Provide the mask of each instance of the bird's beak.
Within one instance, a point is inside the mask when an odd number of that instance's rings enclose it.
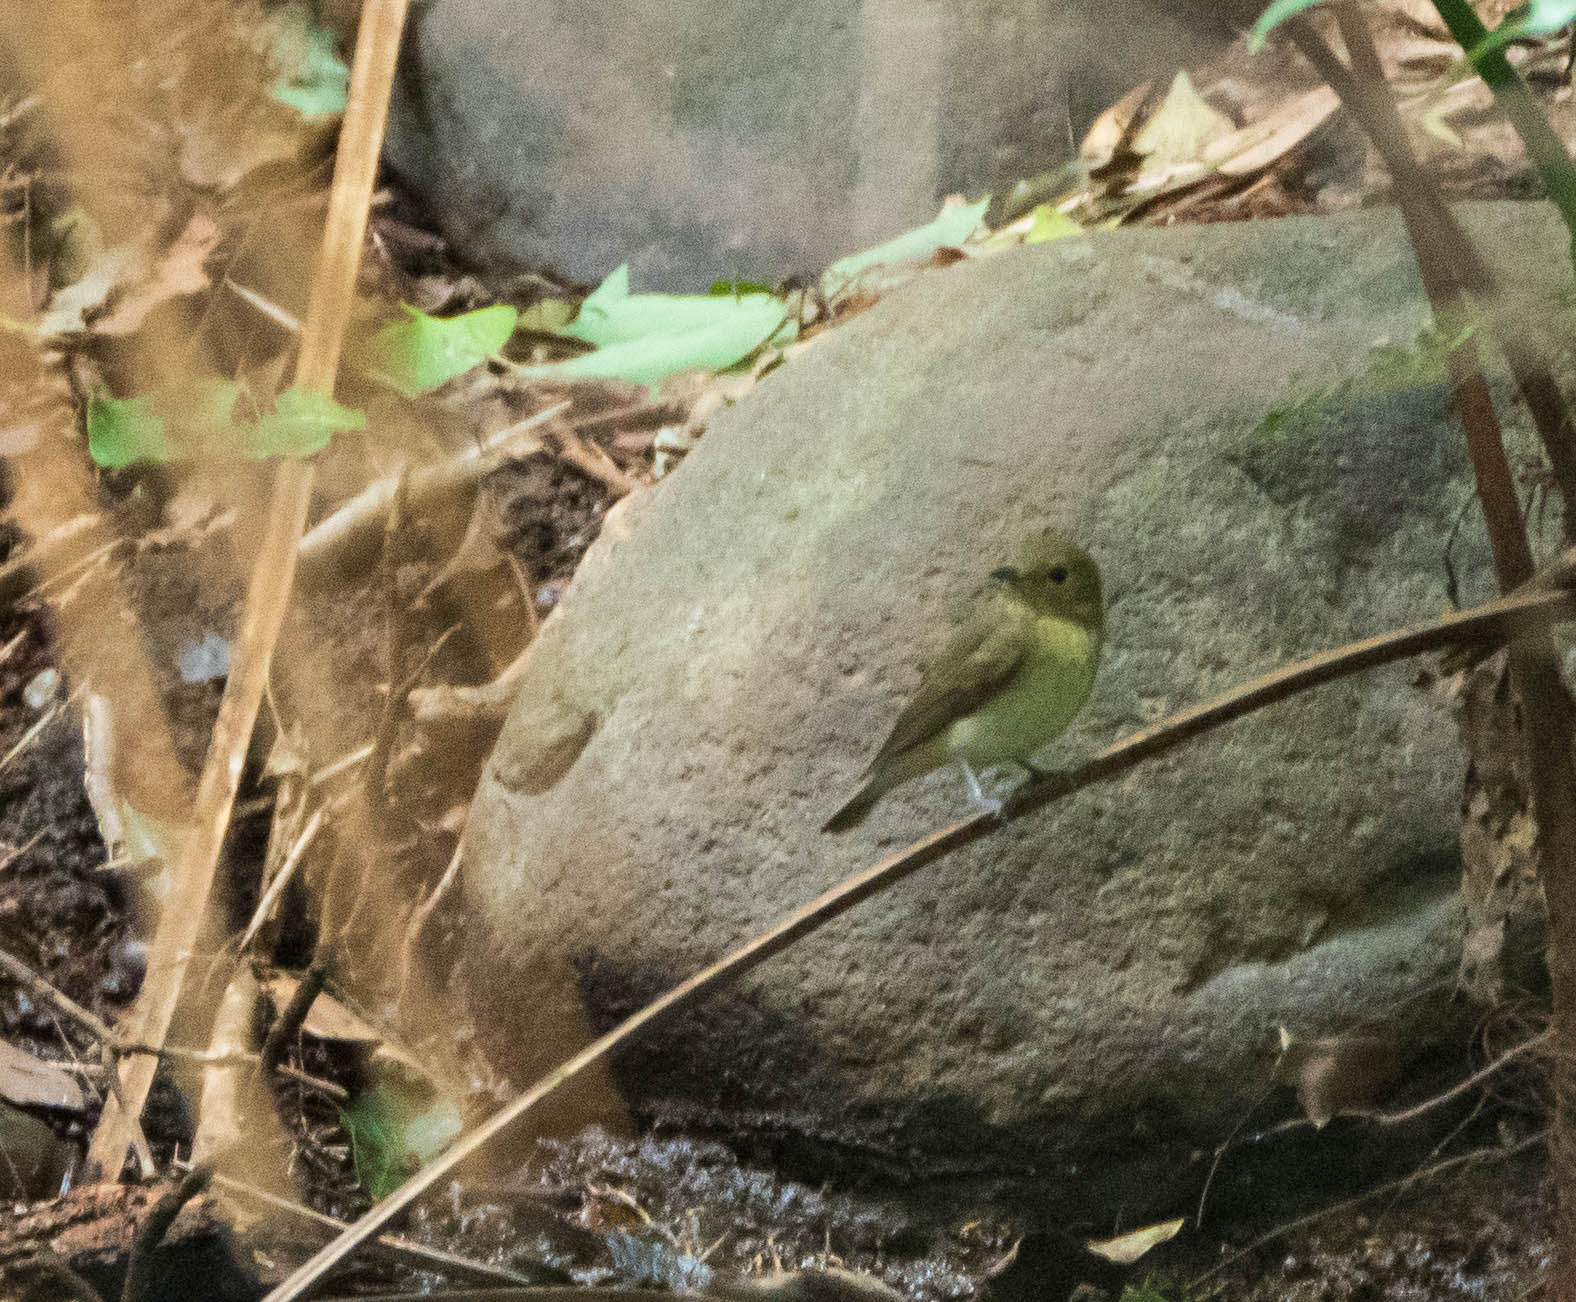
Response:
[[[988,578],[1009,584],[1017,582],[1020,576],[1018,571],[1012,567],[1003,567],[991,571]]]

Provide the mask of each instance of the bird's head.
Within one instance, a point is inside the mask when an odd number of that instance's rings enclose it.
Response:
[[[1096,632],[1103,632],[1104,612],[1100,575],[1095,563],[1086,551],[1053,528],[1031,533],[1023,542],[1015,564],[992,571],[991,578],[1004,584],[1040,615],[1053,615],[1072,620]]]

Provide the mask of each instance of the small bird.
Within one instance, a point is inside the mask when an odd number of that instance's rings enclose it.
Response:
[[[977,775],[987,768],[1008,763],[1022,764],[1065,730],[1091,694],[1103,642],[1104,610],[1099,571],[1087,552],[1054,529],[1032,533],[1023,543],[1015,565],[994,570],[976,614],[925,672],[919,687],[865,773],[863,787],[823,825],[823,831],[840,832],[858,825],[887,791],[952,761],[959,764],[975,801],[998,811],[1001,804],[986,797]]]

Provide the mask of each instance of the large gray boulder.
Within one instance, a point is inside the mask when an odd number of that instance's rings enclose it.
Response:
[[[730,276],[764,280],[818,272],[833,259],[934,217],[941,196],[961,191],[973,199],[1053,166],[1095,114],[1145,76],[1163,75],[1231,37],[1224,13],[1180,0],[1121,0],[1090,10],[1053,0],[746,0],[604,0],[597,4],[503,0],[432,0],[413,9],[390,118],[386,158],[416,188],[465,255],[496,264],[552,264],[568,276],[594,281],[628,260],[638,289],[696,289]]]
[[[1109,644],[1092,703],[1050,757],[1063,762],[1291,658],[1442,612],[1451,526],[1465,519],[1452,557],[1469,601],[1491,591],[1465,455],[1442,375],[1414,372],[1375,344],[1412,345],[1427,313],[1400,219],[1373,211],[1346,217],[1096,234],[925,274],[790,363],[720,418],[677,473],[615,512],[538,642],[475,803],[463,852],[488,1005],[528,1048],[541,1028],[586,1019],[599,1030],[875,857],[968,810],[960,781],[943,772],[894,792],[856,832],[821,835],[948,628],[946,616],[1029,526],[1050,520],[1084,540],[1107,578]],[[1406,1059],[1444,1036],[1459,947],[1455,813],[1463,765],[1446,703],[1400,664],[1307,693],[999,831],[818,933],[621,1060],[622,1084],[639,1103],[743,1131],[777,1128],[848,1154],[898,1153],[916,1170],[1032,1171],[1084,1209],[1151,1203],[1186,1151],[1220,1141],[1269,1088],[1273,1028],[1310,1036],[1383,1026]],[[1474,207],[1470,227],[1513,259],[1518,284],[1551,296],[1570,292],[1565,232],[1543,206]],[[557,1045],[520,1067],[548,1067]]]

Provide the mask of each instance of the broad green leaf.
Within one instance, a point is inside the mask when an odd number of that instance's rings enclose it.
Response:
[[[264,459],[274,456],[302,457],[311,455],[325,448],[334,434],[365,428],[366,421],[364,413],[345,408],[326,395],[297,386],[279,393],[272,412],[264,414],[249,430],[242,426],[237,432],[243,454],[253,459]]]
[[[346,110],[350,70],[336,55],[334,33],[315,22],[306,4],[290,3],[276,12],[269,23],[269,54],[279,75],[271,90],[271,97],[309,118],[333,116]]]
[[[583,378],[611,378],[654,386],[667,376],[691,369],[723,370],[739,363],[773,338],[788,319],[789,310],[782,302],[761,295],[738,300],[737,309],[713,324],[679,333],[655,334],[607,345],[584,355],[549,364],[516,368],[518,374],[527,379]]]
[[[1498,105],[1521,138],[1548,195],[1571,234],[1571,259],[1576,263],[1576,171],[1565,144],[1505,56],[1503,43],[1523,32],[1565,22],[1570,10],[1559,0],[1534,1],[1512,14],[1493,34],[1488,32],[1469,0],[1431,0],[1457,45],[1472,53],[1473,66],[1492,91]]]
[[[140,460],[167,462],[182,458],[242,455],[256,460],[274,456],[306,456],[322,450],[334,433],[365,427],[365,415],[345,408],[323,395],[293,387],[278,396],[273,410],[252,421],[237,414],[242,388],[234,381],[202,378],[187,388],[124,399],[97,397],[89,402],[87,421],[90,451],[100,465],[117,468]]]
[[[519,313],[511,305],[501,304],[471,311],[452,318],[436,318],[404,304],[407,320],[393,322],[378,332],[368,344],[367,363],[374,376],[408,398],[424,393],[467,371],[498,351],[515,331]]]
[[[237,425],[236,411],[241,393],[240,385],[234,381],[212,378],[197,380],[188,392],[181,395],[180,410],[174,421],[179,427],[185,441],[200,449],[212,441],[227,437]],[[161,407],[173,406],[169,398],[161,398]]]
[[[602,347],[661,337],[670,338],[705,330],[723,331],[736,325],[746,336],[756,329],[756,323],[772,317],[780,320],[787,312],[782,302],[770,294],[706,295],[630,294],[627,264],[614,271],[584,301],[575,320],[560,333]]]
[[[359,1182],[374,1201],[383,1198],[434,1156],[462,1130],[458,1109],[446,1099],[433,1099],[431,1091],[387,1075],[341,1111],[341,1120],[350,1138],[353,1162]]]
[[[1262,48],[1269,32],[1286,19],[1301,13],[1324,1],[1322,0],[1274,0],[1255,23],[1251,31],[1249,44],[1250,50],[1256,52]]]
[[[1531,2],[1511,11],[1491,33],[1468,52],[1470,58],[1475,62],[1485,55],[1501,49],[1510,42],[1527,37],[1544,35],[1558,30],[1576,20],[1576,0],[1531,0]]]
[[[440,1099],[425,1111],[410,1120],[404,1128],[405,1148],[420,1166],[435,1157],[463,1131],[463,1123],[458,1107],[450,1100]]]
[[[1031,227],[1024,239],[1025,245],[1046,242],[1081,233],[1083,229],[1078,223],[1050,203],[1039,205],[1034,211]]]
[[[96,396],[89,401],[86,421],[90,452],[96,463],[107,468],[119,468],[141,461],[165,462],[171,459],[173,451],[163,418],[159,415],[151,398],[141,397],[126,399]]]
[[[945,208],[929,223],[872,248],[843,258],[833,263],[823,275],[823,291],[829,294],[836,294],[861,273],[873,267],[926,258],[940,248],[959,245],[977,229],[990,203],[989,197],[976,203]]]

